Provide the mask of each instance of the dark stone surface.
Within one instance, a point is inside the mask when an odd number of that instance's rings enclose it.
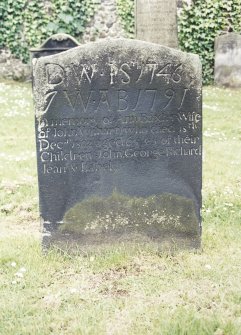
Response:
[[[217,85],[236,88],[241,87],[241,35],[236,33],[228,33],[223,35],[216,37],[215,42],[215,82]]]
[[[50,37],[38,48],[34,48],[30,49],[31,54],[33,58],[37,58],[45,56],[47,56],[59,53],[70,49],[76,47],[80,45],[73,37],[67,34],[61,33],[57,34],[55,34]]]
[[[182,248],[196,248],[200,246],[201,173],[202,165],[201,67],[198,56],[150,43],[125,39],[121,40],[107,40],[81,46],[60,54],[34,60],[33,77],[33,87],[35,100],[36,130],[40,207],[40,212],[44,227],[44,245],[62,243],[88,245],[117,242],[122,240],[153,242],[159,245],[176,245]]]

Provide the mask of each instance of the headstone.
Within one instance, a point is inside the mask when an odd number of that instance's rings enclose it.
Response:
[[[198,56],[158,45],[136,40],[108,40],[90,43],[59,54],[34,60],[33,77],[33,86],[35,102],[36,131],[40,208],[40,212],[44,227],[44,245],[55,244],[70,244],[91,245],[128,241],[153,242],[160,246],[167,245],[176,245],[183,248],[198,248],[200,244],[201,177],[202,157],[201,68]]]
[[[58,33],[53,35],[46,40],[40,47],[30,49],[31,54],[33,58],[37,58],[51,55],[66,51],[74,47],[76,47],[80,45],[76,39],[75,39],[71,36],[67,34],[62,33]]]
[[[241,87],[241,35],[234,33],[228,33],[223,35],[216,37],[215,42],[215,82],[217,85],[231,87]]]
[[[174,48],[178,48],[177,25],[177,5],[176,0],[147,0],[136,0],[135,14],[136,32],[136,37],[137,39],[159,44]]]

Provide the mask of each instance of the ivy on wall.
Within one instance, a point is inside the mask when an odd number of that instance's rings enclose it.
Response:
[[[135,0],[117,0],[117,5],[118,15],[119,15],[121,19],[122,25],[128,36],[128,37],[132,38],[134,37],[135,27],[134,9],[135,5]]]
[[[99,2],[99,0],[55,0],[49,1],[50,8],[45,7],[44,1],[34,0],[5,0],[0,3],[0,47],[8,47],[14,55],[25,62],[27,62],[29,58],[29,48],[37,46],[53,33],[67,33],[78,38],[84,32],[85,26],[89,19],[94,13],[95,7]]]
[[[203,73],[203,80],[204,84],[209,84],[213,81],[214,61],[214,38],[224,31],[232,30],[237,32],[241,32],[241,0],[195,0],[191,7],[185,6],[179,19],[179,41],[181,49],[185,51],[194,53],[199,55],[202,61]]]
[[[29,58],[29,48],[37,46],[52,34],[64,32],[69,34],[78,39],[82,34],[89,19],[93,15],[100,0],[53,0],[49,1],[33,0],[4,0],[0,2],[0,47],[8,47],[15,56],[27,62]],[[178,21],[179,29],[179,42],[182,50],[198,54],[201,58],[203,69],[203,76],[205,84],[211,83],[213,78],[214,58],[214,39],[221,31],[225,31],[230,25],[235,32],[240,32],[241,28],[241,0],[195,0],[190,8],[185,4]],[[117,0],[118,15],[120,16],[122,24],[129,37],[134,37],[135,24],[134,15],[135,0]]]
[[[52,4],[51,15],[52,19],[47,26],[47,30],[52,33],[67,33],[75,37],[79,36],[84,32],[86,23],[90,17],[94,15],[95,5],[100,1],[86,0],[78,0],[80,1],[72,0],[52,0]]]
[[[184,1],[184,7],[178,20],[179,40],[180,48],[184,51],[191,52],[199,55],[201,59],[203,67],[203,80],[204,84],[208,84],[213,81],[214,61],[214,38],[230,26],[231,26],[234,32],[241,32],[241,0],[193,0],[193,4],[190,8]],[[128,33],[130,37],[134,37],[134,0],[117,0],[118,12],[121,18],[124,29]]]

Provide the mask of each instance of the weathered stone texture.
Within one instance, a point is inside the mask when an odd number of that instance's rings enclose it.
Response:
[[[136,0],[135,22],[136,24],[136,38],[142,40],[149,42],[156,43],[170,47],[174,48],[178,48],[177,25],[177,5],[176,0],[148,0],[150,1],[142,0]]]
[[[41,216],[44,224],[44,244],[63,242],[85,245],[116,242],[126,240],[141,240],[156,243],[161,246],[165,244],[197,249],[200,244],[201,177],[202,159],[201,67],[198,56],[154,44],[136,40],[108,40],[90,43],[53,56],[42,57],[34,61],[33,85],[36,111],[36,135]]]
[[[123,38],[127,35],[122,26],[120,17],[118,16],[116,0],[102,0],[100,5],[98,6],[94,16],[87,25],[87,26],[81,40],[85,43],[92,41],[97,41],[104,38],[108,37],[115,38]]]
[[[25,64],[20,60],[15,58],[8,49],[4,48],[0,50],[0,78],[17,80],[18,81],[27,81],[31,79],[31,70],[29,65]]]
[[[229,87],[241,87],[241,35],[234,33],[229,33],[216,37],[215,42],[215,82],[217,85]]]

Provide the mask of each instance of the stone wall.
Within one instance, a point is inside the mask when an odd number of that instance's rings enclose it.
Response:
[[[115,38],[127,37],[127,35],[122,27],[120,18],[118,17],[116,0],[101,0],[101,3],[94,16],[87,26],[86,30],[83,35],[82,42],[85,43],[98,40],[102,38],[110,37]],[[185,2],[190,6],[193,0],[177,0],[177,9],[179,14]]]
[[[101,2],[92,20],[88,23],[85,31],[80,42],[85,43],[92,41],[96,41],[108,37],[116,38],[127,37],[127,35],[122,27],[120,18],[118,17],[116,0],[101,0]],[[0,49],[0,78],[4,78],[18,80],[23,81],[30,80],[30,69],[29,65],[24,64],[19,60],[14,58],[8,50],[4,49]],[[181,0],[177,0],[178,12],[179,13],[181,9],[182,5],[184,1],[188,2],[190,4],[192,0]],[[44,0],[45,2],[46,10],[48,11],[50,0]]]
[[[31,73],[30,66],[26,64],[23,64],[21,60],[14,58],[10,51],[9,50],[4,48],[5,49],[0,49],[0,78],[17,80],[18,81],[27,81],[31,79]]]
[[[91,21],[87,26],[82,38],[82,42],[85,43],[92,41],[96,41],[102,38],[110,37],[117,38],[126,37],[126,34],[121,24],[120,18],[118,16],[117,9],[116,0],[101,0],[101,3]]]

